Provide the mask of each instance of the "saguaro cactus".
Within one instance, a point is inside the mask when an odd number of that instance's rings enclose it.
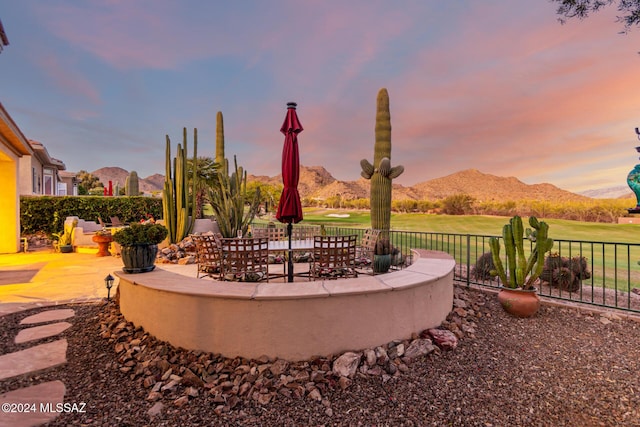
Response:
[[[216,149],[215,162],[220,165],[221,169],[224,174],[228,174],[228,163],[225,163],[225,154],[224,137],[224,133],[223,116],[221,111],[218,111],[216,117]]]
[[[519,216],[514,216],[503,228],[503,239],[506,255],[506,270],[500,257],[500,240],[496,237],[492,237],[489,242],[496,273],[500,278],[505,287],[514,289],[516,288],[529,289],[533,288],[533,284],[543,271],[545,259],[545,253],[552,249],[554,242],[548,235],[548,224],[543,221],[539,221],[533,216],[529,218],[529,223],[534,229],[533,233],[530,228],[526,230],[527,238],[534,242],[533,249],[530,255],[526,259],[524,248],[524,230],[522,221]]]
[[[362,169],[361,176],[371,180],[370,190],[371,222],[372,228],[382,230],[380,237],[382,242],[388,241],[389,236],[391,208],[392,180],[402,174],[404,167],[400,165],[391,168],[391,126],[389,102],[389,96],[386,88],[381,88],[377,97],[377,108],[375,130],[374,159],[372,164],[365,159],[361,160],[360,164]],[[377,252],[388,250],[388,244],[386,249],[380,248]]]
[[[194,210],[196,203],[196,191],[189,192],[189,182],[193,183],[197,174],[197,128],[194,128],[193,161],[192,175],[189,179],[187,164],[187,130],[183,127],[183,145],[178,144],[176,157],[171,159],[170,138],[166,135],[166,170],[163,194],[163,210],[165,225],[169,232],[168,236],[171,243],[177,243],[184,239],[192,230],[194,221]]]
[[[136,171],[131,171],[125,180],[125,196],[139,196],[139,183],[138,176]]]

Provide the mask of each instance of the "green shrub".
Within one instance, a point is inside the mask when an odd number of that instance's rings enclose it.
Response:
[[[121,229],[113,234],[113,240],[123,246],[131,246],[141,244],[157,244],[163,241],[167,237],[168,232],[167,228],[159,224],[146,224],[134,223],[127,227]]]
[[[88,221],[97,221],[99,216],[108,223],[111,216],[116,216],[123,222],[137,222],[150,214],[157,219],[162,218],[162,202],[161,198],[143,197],[103,197],[81,196],[20,196],[20,207],[21,235],[28,235],[43,232],[49,235],[62,229],[64,221],[67,216],[75,216]]]

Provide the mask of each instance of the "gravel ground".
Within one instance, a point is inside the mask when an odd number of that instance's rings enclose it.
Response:
[[[40,374],[0,381],[0,393],[48,380],[61,379],[67,387],[66,403],[87,402],[87,414],[62,414],[49,425],[160,426],[194,425],[231,426],[445,426],[640,426],[640,323],[611,314],[590,313],[576,309],[544,305],[534,318],[519,319],[508,316],[498,304],[494,294],[457,288],[456,297],[466,301],[465,308],[455,308],[449,322],[468,325],[455,350],[433,352],[414,360],[394,375],[369,375],[358,372],[349,382],[340,382],[328,374],[323,382],[316,379],[318,394],[275,392],[268,402],[261,402],[247,395],[231,403],[221,402],[207,386],[194,390],[181,385],[155,401],[148,400],[151,388],[142,386],[142,377],[135,377],[115,348],[112,331],[125,330],[116,310],[101,304],[73,305],[77,315],[71,320],[73,327],[61,334],[69,341],[68,364]],[[13,344],[20,319],[44,309],[40,309],[0,317],[0,336],[3,344],[2,355],[29,346]],[[196,354],[173,348],[145,336],[143,330],[134,331],[173,363],[198,358],[198,363],[210,355]],[[306,364],[312,369],[322,369],[323,361]],[[150,408],[157,408],[157,414],[149,415]],[[241,362],[226,361],[234,367]],[[262,383],[266,389],[274,384]],[[185,391],[193,396],[184,398]]]

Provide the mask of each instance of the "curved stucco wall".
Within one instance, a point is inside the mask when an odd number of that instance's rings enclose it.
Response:
[[[382,275],[370,276],[362,275],[355,279],[285,283],[280,282],[256,283],[223,282],[188,277],[159,269],[148,273],[132,275],[118,272],[121,311],[125,318],[161,340],[167,341],[175,346],[221,354],[227,357],[257,358],[262,355],[289,360],[304,360],[316,355],[327,355],[381,345],[393,340],[408,338],[414,333],[439,325],[452,309],[454,260],[447,255],[434,258],[420,257],[406,269]]]

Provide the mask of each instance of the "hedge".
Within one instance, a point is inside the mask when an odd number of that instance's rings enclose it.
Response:
[[[84,196],[20,196],[20,213],[21,235],[28,235],[43,232],[49,235],[63,230],[64,219],[68,216],[75,216],[88,221],[98,221],[99,216],[104,222],[110,222],[110,217],[117,216],[122,222],[137,222],[150,214],[157,219],[162,219],[162,198],[138,196],[132,197],[106,197]]]

